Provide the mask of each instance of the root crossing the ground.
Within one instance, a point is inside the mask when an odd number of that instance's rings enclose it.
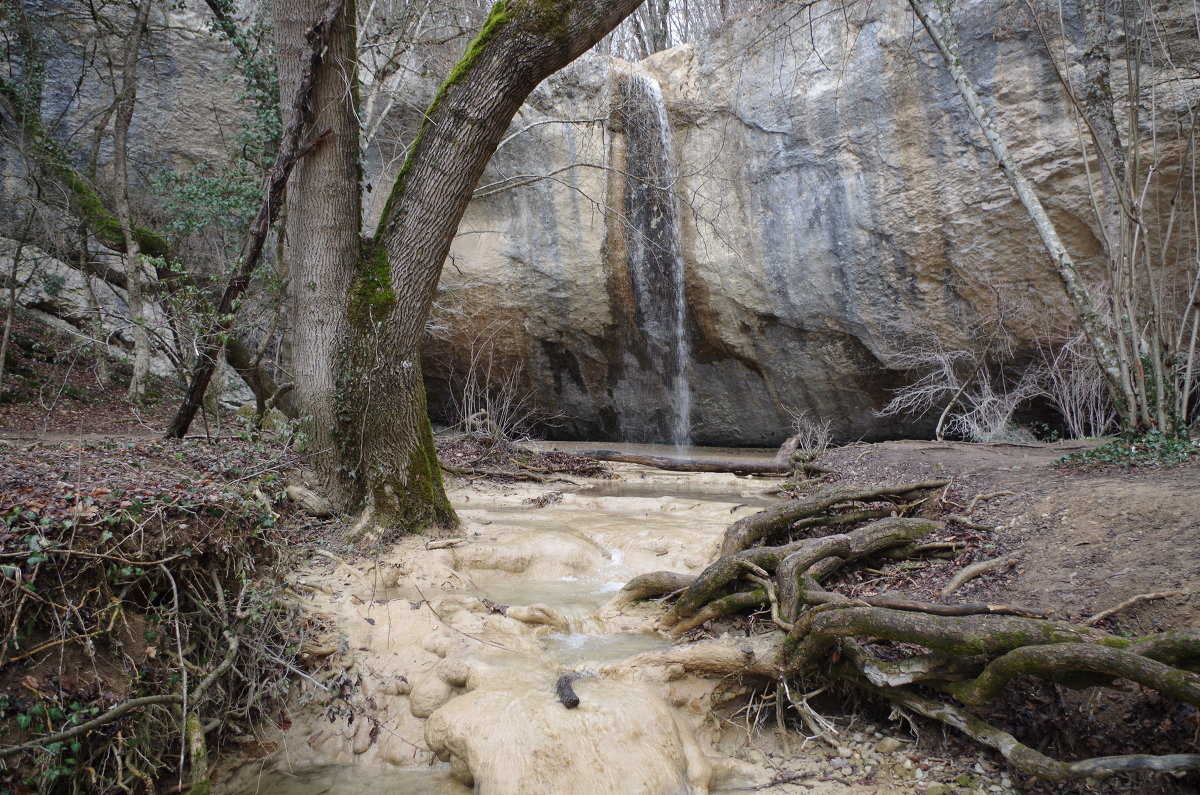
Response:
[[[933,603],[890,592],[856,598],[826,585],[837,573],[878,560],[920,555],[937,546],[926,539],[946,527],[936,519],[905,516],[927,491],[944,487],[945,480],[873,486],[822,485],[806,496],[741,519],[726,530],[718,558],[696,577],[664,571],[642,575],[627,583],[621,597],[628,601],[657,598],[673,601],[659,626],[679,638],[717,620],[757,610],[770,616],[769,653],[758,652],[744,670],[775,679],[774,686],[805,682],[800,692],[837,681],[850,684],[901,709],[950,726],[1000,753],[1016,770],[1048,780],[1074,779],[1123,771],[1174,771],[1200,768],[1200,754],[1127,754],[1064,762],[1027,746],[971,710],[991,703],[1017,678],[1030,677],[1073,688],[1118,686],[1131,683],[1200,708],[1200,628],[1184,628],[1136,638],[1116,636],[1088,624],[1052,620],[1036,606],[989,603]],[[963,570],[941,594],[946,599],[967,580],[995,570],[1016,559],[1005,556]]]

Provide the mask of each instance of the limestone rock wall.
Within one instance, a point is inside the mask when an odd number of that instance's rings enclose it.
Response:
[[[686,271],[693,439],[708,444],[774,444],[787,433],[790,412],[808,410],[832,423],[841,439],[927,433],[932,421],[875,417],[906,377],[900,354],[932,335],[967,348],[984,320],[1001,313],[1018,347],[1065,325],[1064,294],[1037,238],[923,33],[902,1],[852,5],[809,26],[807,17],[746,18],[711,42],[668,50],[636,65],[658,77],[667,104],[678,170],[672,189],[682,201],[681,242]],[[667,378],[642,358],[629,250],[644,231],[629,200],[628,64],[591,54],[537,90],[490,169],[445,270],[426,368],[435,409],[450,402],[447,383],[490,350],[496,368],[519,367],[524,385],[543,409],[560,412],[557,433],[566,437],[661,441]],[[1036,30],[1020,15],[977,1],[960,12],[964,59],[1077,259],[1095,275],[1100,265],[1076,129]],[[559,124],[554,119],[603,121]]]

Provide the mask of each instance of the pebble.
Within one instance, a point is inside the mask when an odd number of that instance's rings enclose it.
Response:
[[[881,753],[890,753],[898,750],[903,747],[903,743],[897,739],[892,737],[885,737],[877,742],[875,746],[875,751]]]
[[[991,792],[1003,792],[1003,788],[999,785],[992,785],[987,788]]]
[[[937,783],[929,785],[925,790],[924,795],[953,795],[953,791],[951,787],[945,784]]]

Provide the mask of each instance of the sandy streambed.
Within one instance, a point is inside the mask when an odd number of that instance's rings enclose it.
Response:
[[[772,482],[724,475],[660,473],[625,466],[620,480],[529,487],[455,486],[450,493],[463,524],[453,547],[428,549],[428,538],[410,538],[375,559],[335,564],[322,560],[296,578],[311,594],[306,607],[328,618],[338,633],[328,641],[338,648],[320,674],[302,684],[287,731],[274,739],[278,752],[239,769],[225,787],[228,791],[303,795],[379,792],[428,793],[699,793],[763,784],[781,775],[762,753],[746,754],[747,732],[711,715],[714,687],[731,690],[731,684],[679,663],[667,638],[653,630],[660,606],[624,603],[616,597],[621,585],[637,574],[661,569],[697,573],[714,558],[722,531],[732,522],[773,502],[764,493]],[[726,652],[751,658],[762,645],[752,638],[725,640]]]

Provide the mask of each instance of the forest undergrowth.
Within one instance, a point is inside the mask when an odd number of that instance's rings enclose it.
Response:
[[[293,555],[294,529],[281,529],[282,470],[295,464],[295,454],[284,446],[223,438],[220,443],[149,441],[5,444],[0,462],[0,633],[0,792],[156,791],[165,781],[194,794],[208,791],[208,754],[230,744],[252,743],[261,724],[283,719],[279,709],[288,692],[290,678],[303,667],[305,645],[313,627],[286,590],[283,576]]]

